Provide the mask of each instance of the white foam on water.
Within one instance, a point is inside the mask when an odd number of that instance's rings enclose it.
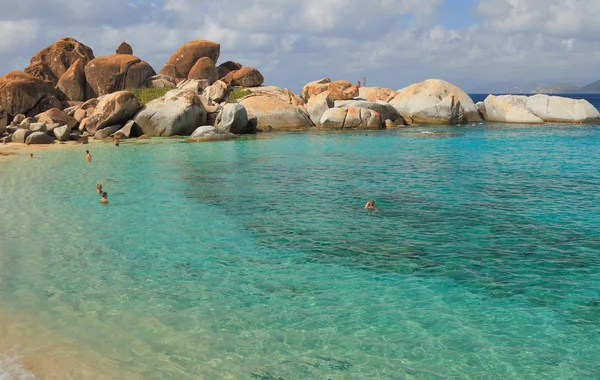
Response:
[[[25,369],[23,365],[19,363],[18,356],[14,355],[9,356],[9,355],[0,354],[0,380],[35,380],[36,376]]]

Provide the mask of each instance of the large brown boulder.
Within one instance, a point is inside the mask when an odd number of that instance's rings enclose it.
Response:
[[[208,80],[211,85],[219,79],[217,69],[214,62],[210,58],[206,57],[201,57],[195,64],[190,71],[188,75],[188,79],[193,80],[191,79],[200,80],[204,79]]]
[[[251,94],[238,102],[245,107],[248,115],[248,119],[257,118],[257,128],[260,130],[297,130],[311,128],[313,125],[307,112],[303,101],[295,94],[287,89],[283,89],[273,86],[254,88]]]
[[[0,136],[1,136],[6,132],[6,128],[8,124],[8,118],[6,113],[2,107],[0,107]]]
[[[257,69],[249,67],[244,67],[238,70],[232,71],[222,78],[222,81],[232,86],[251,87],[256,87],[261,86],[264,82],[264,77]]]
[[[60,78],[56,87],[57,89],[58,97],[63,101],[84,101],[85,97],[86,81],[83,61],[79,59],[71,65],[71,66]]]
[[[393,90],[388,88],[374,87],[360,87],[359,90],[359,98],[367,100],[369,102],[385,101],[389,101],[398,94]]]
[[[114,125],[123,125],[137,113],[141,106],[135,96],[130,91],[121,91],[106,95],[100,98],[97,105],[89,118],[82,120],[81,125],[84,125],[86,130],[93,135],[99,130]]]
[[[86,98],[90,99],[126,89],[133,89],[143,87],[148,79],[155,75],[153,68],[146,62],[132,55],[120,54],[114,54],[97,58],[89,62],[85,67],[85,74],[87,83]]]
[[[178,80],[172,77],[165,75],[161,74],[157,74],[147,79],[144,85],[145,88],[164,88],[173,89],[177,88]]]
[[[47,95],[38,102],[27,114],[28,117],[33,117],[48,110],[53,108],[62,109],[62,102],[52,95]]]
[[[348,81],[340,80],[332,82],[328,77],[320,80],[309,83],[302,88],[302,97],[307,101],[313,96],[326,92],[330,92],[334,100],[349,100],[358,97],[359,91],[357,87]]]
[[[219,65],[217,68],[219,75],[219,79],[225,77],[229,72],[234,71],[241,69],[243,67],[242,64],[232,61],[228,61]]]
[[[160,73],[176,78],[180,80],[187,79],[190,71],[200,58],[206,57],[211,59],[213,62],[217,62],[220,55],[220,44],[211,41],[203,40],[194,40],[186,43],[182,46],[171,56],[162,69]]]
[[[24,71],[31,75],[50,82],[54,85],[58,84],[59,79],[77,60],[81,60],[83,65],[94,59],[92,49],[72,38],[68,37],[61,39],[41,50],[32,57],[31,63]]]
[[[0,78],[0,105],[8,114],[10,119],[20,113],[26,114],[34,108],[43,99],[48,95],[54,93],[53,85],[49,82],[45,81],[26,73],[13,71],[6,74]]]
[[[122,54],[129,55],[133,55],[133,50],[131,46],[126,42],[122,42],[116,50],[116,54]]]
[[[53,108],[35,116],[35,118],[38,122],[43,123],[47,125],[52,124],[66,125],[70,128],[73,128],[77,123],[75,119],[59,109]]]

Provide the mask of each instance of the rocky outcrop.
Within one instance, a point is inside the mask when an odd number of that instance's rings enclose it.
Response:
[[[139,126],[132,120],[130,120],[119,130],[113,134],[115,137],[124,138],[137,137],[142,136],[143,132]]]
[[[212,84],[219,79],[218,72],[214,62],[210,58],[206,57],[201,57],[191,69],[188,75],[188,79],[193,79],[200,80],[204,79],[208,80],[209,84]]]
[[[477,109],[471,98],[462,90],[456,86],[448,82],[435,79],[431,79],[423,82],[414,84],[398,91],[398,94],[390,102],[409,124],[462,124],[472,121],[477,121],[481,120]]]
[[[80,131],[83,126],[90,134],[94,135],[99,130],[114,125],[123,125],[135,115],[141,107],[136,97],[130,91],[119,91],[100,98],[91,116],[82,120],[80,126]]]
[[[206,112],[197,94],[191,90],[182,90],[178,89],[169,91],[166,95],[147,104],[143,107],[135,117],[134,120],[140,127],[146,136],[160,136],[189,135],[199,126],[204,125],[206,121]]]
[[[24,143],[31,132],[31,131],[28,130],[30,129],[20,128],[13,133],[12,138],[12,142],[17,143]]]
[[[6,113],[2,107],[0,107],[0,136],[2,136],[6,131],[6,130],[8,123],[8,117]]]
[[[370,102],[385,101],[387,102],[392,100],[398,93],[393,90],[388,88],[374,87],[360,87],[359,90],[359,98],[366,100]]]
[[[34,144],[51,144],[54,142],[54,138],[50,136],[45,132],[33,132],[27,136],[25,142],[27,145]]]
[[[85,75],[87,83],[86,96],[88,99],[127,89],[133,89],[143,87],[148,79],[156,74],[149,64],[132,55],[118,54],[96,58],[89,62],[85,67]]]
[[[318,122],[317,129],[330,130],[355,129],[382,129],[383,127],[381,116],[375,111],[363,108],[347,107],[342,108],[332,108],[326,111]]]
[[[127,42],[123,41],[116,50],[116,54],[122,54],[129,55],[133,55],[133,50],[132,48]]]
[[[217,62],[220,55],[220,44],[211,41],[203,40],[194,40],[186,43],[177,50],[168,60],[160,72],[162,74],[170,76],[180,80],[187,79],[190,71],[200,58],[206,57],[211,59],[213,62]]]
[[[224,77],[232,71],[240,70],[243,66],[239,63],[231,61],[228,61],[223,63],[217,67],[219,78],[220,79]]]
[[[30,132],[40,132],[47,133],[48,131],[46,124],[39,122],[34,122],[36,123],[31,123],[29,127]]]
[[[112,125],[105,128],[97,130],[95,134],[94,135],[94,140],[102,140],[109,137],[116,132],[121,129],[121,125]]]
[[[55,124],[66,125],[70,127],[68,128],[73,128],[77,123],[75,119],[59,109],[53,108],[49,110],[35,116],[35,119],[39,122],[47,124]]]
[[[62,38],[49,46],[41,50],[32,57],[31,63],[24,71],[29,74],[38,78],[51,82],[55,87],[62,75],[79,59],[84,66],[90,61],[94,59],[92,49],[72,38],[68,37]]]
[[[224,82],[232,86],[251,87],[256,87],[261,86],[264,82],[264,78],[262,74],[256,69],[249,67],[244,67],[240,69],[230,72],[221,79]]]
[[[515,96],[511,95],[497,96],[489,95],[484,102],[482,109],[486,120],[498,122],[530,124],[539,124],[545,122],[580,123],[595,123],[600,122],[600,112],[586,100],[580,100],[556,96],[541,95],[527,96]]]
[[[197,94],[202,94],[205,88],[206,89],[210,85],[208,80],[204,79],[200,80],[185,80],[178,83],[177,88],[177,89],[182,90],[191,90],[195,92]]]
[[[198,142],[221,141],[232,140],[237,138],[238,136],[232,133],[220,130],[212,126],[203,126],[196,129],[192,134],[186,141],[191,142]]]
[[[328,77],[320,80],[309,83],[302,88],[302,97],[307,101],[313,96],[326,92],[330,92],[334,100],[347,100],[356,98],[359,94],[358,88],[350,82],[344,80],[340,80],[332,82]]]
[[[62,107],[62,102],[52,95],[47,95],[39,101],[31,110],[27,112],[27,116],[32,117],[47,110],[54,108],[61,109]]]
[[[221,102],[225,97],[229,88],[229,87],[224,81],[218,80],[210,86],[204,89],[202,93],[202,99],[203,103],[206,103],[212,100],[212,101],[217,102]]]
[[[84,101],[85,99],[86,81],[83,61],[78,58],[59,79],[56,87],[58,96],[59,99],[63,101]]]
[[[307,110],[310,117],[313,123],[317,124],[324,113],[329,109],[335,107],[335,102],[333,98],[329,92],[325,92],[317,95],[310,98],[307,104]]]
[[[379,113],[383,121],[388,120],[395,121],[402,118],[398,112],[393,106],[388,103],[384,101],[378,101],[372,102],[360,100],[347,100],[345,101],[335,101],[335,107],[347,107],[364,108],[369,109],[375,111]]]
[[[248,123],[248,115],[244,106],[238,103],[231,103],[224,106],[217,118],[217,126],[220,131],[233,133],[234,134],[241,134],[248,133],[247,129]]]
[[[9,72],[0,78],[0,105],[7,113],[9,119],[20,113],[26,114],[33,109],[49,94],[53,94],[54,90],[52,84],[26,73],[18,72]]]
[[[176,89],[178,81],[174,78],[166,75],[161,74],[157,74],[147,79],[143,87],[148,88],[161,88]]]
[[[69,126],[65,125],[55,128],[52,130],[53,134],[58,141],[69,141],[72,130]]]
[[[253,93],[238,102],[245,107],[247,111],[249,119],[257,118],[257,128],[260,130],[297,130],[311,128],[313,125],[305,108],[304,102],[295,94],[287,89],[282,89],[272,86],[250,89]]]

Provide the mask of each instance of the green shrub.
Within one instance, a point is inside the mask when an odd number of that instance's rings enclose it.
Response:
[[[227,104],[228,103],[237,103],[239,100],[252,93],[251,91],[245,88],[234,88],[228,95],[226,99]]]
[[[136,89],[130,89],[129,91],[135,95],[138,100],[142,104],[146,104],[153,100],[161,97],[165,95],[170,89],[166,88],[140,88]]]

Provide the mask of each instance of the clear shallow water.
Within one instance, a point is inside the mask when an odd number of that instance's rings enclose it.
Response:
[[[600,377],[600,169],[600,127],[499,127],[485,128],[434,129],[447,135],[420,133],[424,129],[348,134],[290,134],[245,141],[191,145],[170,140],[150,144],[92,145],[93,164],[85,164],[81,148],[43,152],[43,158],[0,166],[0,221],[5,228],[0,245],[0,306],[35,316],[44,326],[102,355],[125,372],[148,378],[346,379],[529,378],[579,379]],[[99,181],[109,193],[110,205],[100,205],[94,189]],[[362,210],[365,201],[376,198],[377,213]]]

